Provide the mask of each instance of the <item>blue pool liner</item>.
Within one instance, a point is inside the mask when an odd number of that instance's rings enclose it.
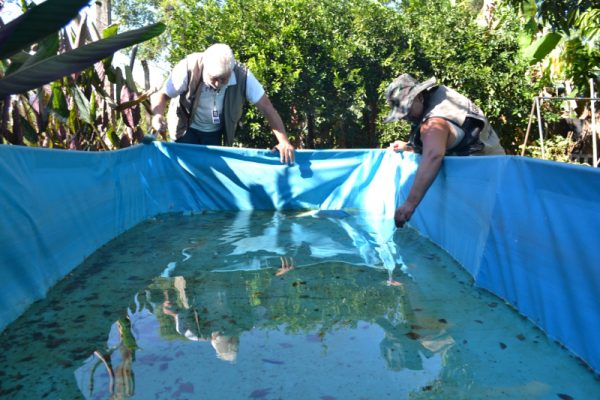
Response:
[[[48,289],[102,245],[140,222],[162,213],[204,210],[269,210],[302,209],[328,210],[335,215],[341,210],[352,209],[392,218],[395,207],[406,198],[419,162],[419,155],[381,150],[334,150],[298,151],[294,165],[281,165],[278,154],[265,150],[187,145],[154,141],[148,144],[111,152],[81,152],[0,145],[0,331],[22,314],[32,302],[44,297]],[[600,371],[600,260],[597,244],[600,234],[600,171],[592,168],[513,156],[447,157],[441,171],[410,222],[412,226],[450,253],[472,276],[476,285],[489,290],[512,305],[521,313],[587,363],[596,373]]]

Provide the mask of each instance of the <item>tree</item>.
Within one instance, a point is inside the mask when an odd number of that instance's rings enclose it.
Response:
[[[600,68],[600,9],[595,1],[589,0],[543,0],[535,2],[531,0],[507,0],[505,1],[519,11],[525,23],[526,31],[529,35],[522,43],[530,46],[525,49],[525,54],[530,57],[531,65],[546,60],[544,73],[548,75],[551,80],[572,80],[575,85],[577,93],[589,95],[589,78],[599,79]]]
[[[111,18],[127,29],[135,29],[159,22],[162,14],[161,9],[161,1],[157,0],[112,0]],[[140,44],[138,51],[138,55],[147,60],[160,59],[164,56],[164,49],[168,47],[168,35],[161,35],[153,39]]]
[[[423,79],[434,76],[442,83],[463,93],[481,107],[498,133],[505,148],[510,154],[515,152],[525,132],[527,113],[534,92],[528,83],[527,71],[529,65],[519,56],[519,44],[516,38],[522,28],[520,22],[511,10],[500,8],[495,9],[496,22],[491,25],[477,23],[471,7],[454,6],[447,2],[420,1],[404,4],[402,11],[411,49],[409,58],[414,61],[409,70],[417,77]]]
[[[374,73],[379,65],[379,59],[374,53],[380,52],[383,58],[389,57],[393,42],[379,41],[386,46],[370,50],[371,59],[359,59],[357,46],[369,42],[365,35],[374,33],[355,23],[355,19],[384,18],[387,14],[389,21],[398,20],[395,12],[378,2],[343,1],[323,2],[313,0],[303,1],[268,1],[264,0],[219,2],[210,1],[184,1],[169,10],[167,21],[188,20],[188,24],[169,24],[168,30],[174,44],[169,58],[174,62],[192,51],[201,51],[213,42],[226,42],[232,47],[241,61],[245,62],[267,87],[270,96],[285,120],[290,121],[289,133],[299,147],[371,146],[378,145],[373,123],[370,134],[364,135],[362,119],[373,121],[378,117],[377,108],[373,114],[368,106],[379,103],[378,87],[383,76],[376,77]],[[246,128],[237,136],[242,144],[268,147],[270,139],[259,116],[251,109],[247,115]],[[361,91],[371,95],[369,103],[360,95]]]
[[[420,78],[431,75],[474,98],[491,117],[494,122],[504,122],[505,143],[512,144],[515,124],[523,122],[517,115],[526,113],[523,99],[528,99],[529,93],[514,87],[527,88],[525,74],[527,65],[517,59],[518,45],[513,35],[519,28],[514,17],[507,15],[501,27],[493,30],[475,24],[471,7],[451,7],[450,2],[337,0],[325,2],[314,0],[238,0],[168,1],[161,8],[171,42],[168,59],[173,63],[193,51],[201,51],[213,42],[225,42],[231,46],[238,59],[247,64],[265,86],[276,107],[288,125],[290,137],[301,147],[313,148],[386,146],[390,140],[407,133],[407,127],[384,126],[381,122],[388,109],[383,98],[384,89],[394,77],[403,72],[410,72]],[[250,109],[237,139],[244,146],[268,147],[271,139],[261,117]]]

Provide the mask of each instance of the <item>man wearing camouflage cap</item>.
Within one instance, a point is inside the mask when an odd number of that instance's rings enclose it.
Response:
[[[412,123],[412,128],[408,142],[396,141],[389,146],[396,151],[414,151],[422,155],[413,184],[406,201],[396,209],[394,218],[397,227],[401,227],[409,220],[439,172],[445,155],[501,155],[505,154],[497,136],[482,111],[463,95],[445,86],[436,84],[435,77],[420,83],[408,74],[402,74],[389,85],[385,92],[386,99],[391,108],[391,112],[383,122],[394,122],[402,119]]]

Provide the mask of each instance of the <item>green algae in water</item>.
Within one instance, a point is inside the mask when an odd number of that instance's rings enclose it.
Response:
[[[106,399],[110,398],[165,399],[580,399],[600,398],[600,384],[580,363],[495,296],[473,287],[469,276],[449,255],[407,227],[393,234],[389,223],[358,214],[328,213],[219,212],[188,215],[164,215],[141,224],[100,248],[0,335],[0,397],[15,399]]]

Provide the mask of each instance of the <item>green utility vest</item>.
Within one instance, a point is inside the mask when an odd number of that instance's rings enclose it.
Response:
[[[506,154],[501,146],[497,135],[489,123],[482,111],[467,98],[450,88],[440,85],[429,90],[427,100],[421,121],[413,129],[410,136],[410,141],[419,153],[422,146],[419,129],[421,124],[426,120],[433,117],[439,117],[452,122],[464,130],[466,136],[455,146],[447,151],[447,155],[495,155]]]
[[[202,80],[203,62],[203,53],[192,53],[179,63],[186,63],[188,78],[188,87],[186,91],[179,96],[176,113],[178,119],[176,127],[176,138],[178,139],[184,135],[189,128],[193,118],[192,113],[197,107],[198,96]],[[246,95],[246,81],[248,69],[243,64],[236,62],[233,71],[236,77],[236,85],[228,86],[225,93],[223,112],[223,122],[225,130],[225,135],[226,145],[232,146],[237,127],[243,113],[243,108]]]

